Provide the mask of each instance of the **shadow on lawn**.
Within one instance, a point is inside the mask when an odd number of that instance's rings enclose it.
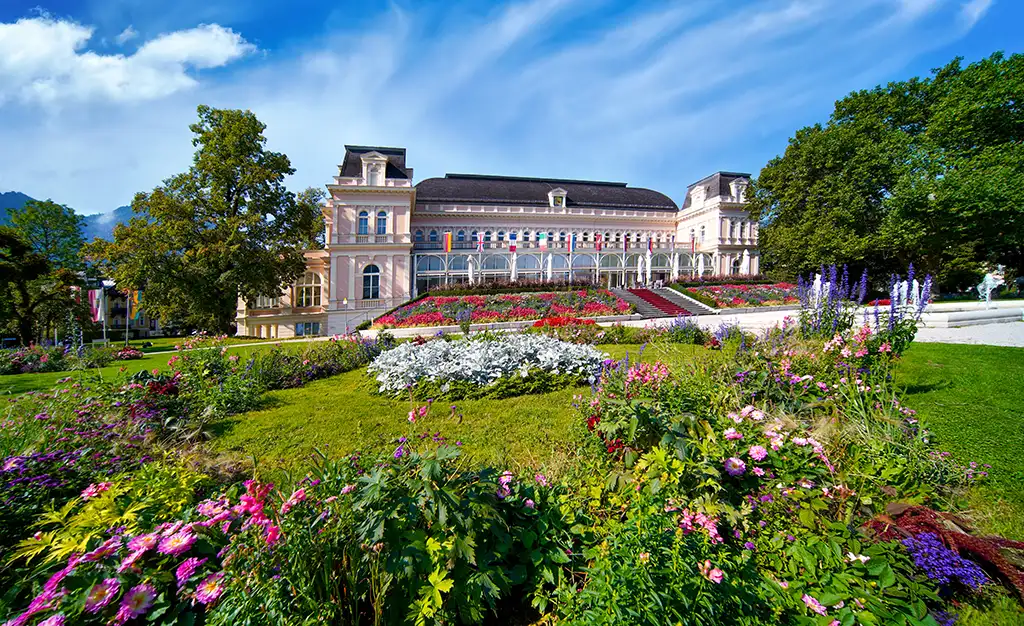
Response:
[[[903,386],[903,395],[908,397],[918,395],[949,388],[953,386],[953,382],[947,379],[933,383],[920,383]]]

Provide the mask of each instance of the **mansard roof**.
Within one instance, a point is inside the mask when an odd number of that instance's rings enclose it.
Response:
[[[510,205],[515,206],[549,206],[549,191],[559,188],[566,190],[566,206],[622,208],[626,209],[675,211],[679,208],[667,195],[648,189],[627,187],[627,183],[505,176],[498,176],[467,174],[448,174],[443,178],[425,179],[416,185],[417,203]]]
[[[344,160],[340,168],[340,177],[348,177],[361,178],[363,174],[361,156],[371,152],[376,152],[388,158],[385,177],[391,179],[406,179],[410,178],[406,165],[406,148],[345,145],[346,150]]]
[[[731,172],[720,171],[704,178],[688,186],[686,195],[683,201],[682,208],[685,209],[691,207],[691,199],[690,192],[699,185],[704,185],[706,189],[705,198],[715,198],[721,196],[732,196],[732,191],[729,184],[738,179],[743,179],[749,182],[751,176],[749,173]]]

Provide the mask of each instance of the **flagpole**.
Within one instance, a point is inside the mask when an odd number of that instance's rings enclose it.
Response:
[[[573,281],[573,271],[572,264],[574,247],[575,239],[575,233],[570,233],[568,256],[568,268],[569,272],[568,276],[569,284],[571,285]]]

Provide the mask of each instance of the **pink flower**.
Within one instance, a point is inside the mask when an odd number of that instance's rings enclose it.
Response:
[[[117,595],[120,588],[120,584],[118,580],[114,578],[108,578],[94,585],[88,592],[85,599],[84,607],[87,612],[96,613],[109,604]]]
[[[524,503],[525,507],[532,510],[535,509],[535,502],[531,499],[526,499]]]
[[[223,594],[224,590],[223,582],[224,574],[222,571],[209,576],[201,582],[197,588],[195,596],[196,601],[204,605],[213,603]]]
[[[767,450],[763,446],[759,445],[751,446],[748,453],[751,458],[756,461],[761,461],[765,459],[767,455]]]
[[[753,467],[751,471],[756,476],[761,477],[765,475],[765,470],[759,467]]]
[[[133,552],[121,562],[117,569],[117,573],[123,573],[131,569],[133,569],[136,563],[144,554],[146,550],[138,550],[140,551]]]
[[[191,557],[182,562],[176,569],[175,575],[178,587],[182,587],[194,574],[197,569],[204,564],[207,560],[206,558],[201,558]]]
[[[892,351],[891,345],[887,342],[883,342],[879,347],[878,351],[881,353],[888,353]]]
[[[724,437],[728,440],[739,440],[743,438],[743,434],[737,431],[733,428],[730,428],[724,431]]]
[[[65,626],[66,621],[64,614],[58,613],[40,622],[39,622],[38,626]]]
[[[740,476],[746,471],[746,464],[740,459],[735,457],[731,457],[724,462],[724,466],[727,473],[732,476]]]
[[[281,515],[287,514],[291,508],[305,500],[306,494],[304,489],[300,488],[293,493],[286,502],[281,506]]]
[[[413,410],[409,412],[408,417],[408,421],[411,423],[415,423],[416,419],[416,415],[415,410]]]
[[[153,533],[140,535],[133,538],[129,541],[128,546],[129,550],[136,552],[143,552],[157,546],[159,543],[159,538],[157,534]]]
[[[109,482],[103,482],[99,483],[90,484],[86,489],[81,492],[81,497],[86,500],[97,497],[102,493],[108,490],[113,484]]]
[[[280,540],[281,534],[280,529],[277,525],[271,524],[266,527],[266,541],[268,545],[274,545]]]
[[[162,554],[174,556],[188,551],[196,541],[196,536],[191,531],[183,530],[163,539],[159,544],[158,551]]]
[[[720,584],[724,578],[724,572],[720,569],[712,566],[710,560],[705,560],[703,564],[699,567],[701,575],[710,581],[716,584]]]
[[[119,621],[137,618],[144,614],[153,605],[157,591],[153,585],[146,583],[142,583],[132,588],[123,599],[121,605],[115,618],[116,622],[125,623]]]
[[[534,478],[537,483],[542,486],[546,487],[550,484],[546,476],[540,473],[536,473]]]
[[[350,493],[355,490],[356,486],[353,484],[348,484],[343,487],[339,492],[343,495]]]
[[[801,599],[810,610],[818,614],[823,616],[827,614],[827,609],[815,598],[805,593]]]

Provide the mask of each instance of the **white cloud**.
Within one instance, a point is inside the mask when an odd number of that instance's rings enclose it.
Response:
[[[759,0],[737,7],[732,0],[688,0],[674,4],[648,3],[609,18],[602,13],[615,3],[586,0],[535,0],[470,15],[460,12],[436,16],[430,8],[392,9],[374,22],[350,30],[328,27],[296,49],[282,50],[200,84],[172,85],[174,93],[141,106],[116,106],[99,99],[46,116],[25,109],[23,118],[0,119],[0,142],[33,147],[28,154],[0,150],[0,185],[41,197],[54,197],[85,213],[111,209],[190,165],[193,148],[187,126],[194,120],[196,104],[252,109],[266,125],[270,148],[287,153],[298,173],[288,182],[294,188],[328,183],[347,143],[405,146],[418,179],[454,171],[619,180],[664,191],[678,200],[687,184],[717,169],[756,170],[782,149],[795,129],[828,118],[834,100],[853,90],[908,76],[907,63],[962,36],[958,4],[923,0]],[[196,69],[230,63],[232,44],[248,46],[238,35],[222,29],[223,38],[200,33],[205,27],[146,41],[131,58],[157,73],[164,89],[177,78],[191,79],[181,67]],[[70,27],[54,47],[63,50],[84,35]],[[202,54],[192,36],[210,45]],[[6,57],[0,51],[0,86]]]
[[[222,66],[256,49],[238,34],[224,27],[214,24],[163,34],[143,44],[134,55],[99,54],[85,48],[94,33],[93,28],[69,21],[40,16],[0,25],[0,106],[6,100],[19,100],[26,103],[57,104],[97,100],[116,101],[138,101],[155,99],[195,86],[198,82],[188,71]],[[119,36],[119,40],[131,30],[130,26]]]
[[[993,0],[971,0],[961,5],[961,20],[964,26],[969,29],[975,25],[986,13],[993,3]]]
[[[115,38],[115,42],[119,45],[123,45],[129,41],[137,37],[139,35],[130,24]]]

